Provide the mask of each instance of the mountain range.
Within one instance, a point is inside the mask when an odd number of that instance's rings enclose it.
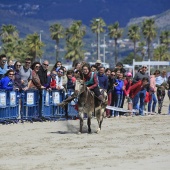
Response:
[[[57,22],[61,23],[64,27],[68,27],[72,22],[74,20],[81,20],[87,29],[87,34],[86,36],[87,42],[89,37],[95,39],[95,35],[91,32],[89,28],[91,19],[100,17],[103,18],[107,25],[111,24],[117,21],[119,22],[121,27],[125,28],[134,23],[140,24],[143,20],[149,17],[154,18],[157,26],[161,30],[170,29],[170,0],[0,0],[0,16],[1,14],[0,26],[3,24],[12,24],[16,26],[20,33],[20,37],[24,37],[28,34],[36,32],[40,32],[40,30],[43,30],[42,35],[42,40],[49,46],[45,49],[48,51],[53,51],[47,55],[53,55],[54,51],[54,43],[51,39],[49,29],[50,25]]]

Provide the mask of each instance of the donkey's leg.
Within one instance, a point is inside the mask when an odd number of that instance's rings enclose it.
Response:
[[[83,115],[85,115],[81,112],[79,112],[80,120],[80,128],[78,134],[81,134],[82,133],[83,121]]]
[[[88,129],[88,133],[91,133],[91,117],[88,117],[87,121]]]
[[[98,133],[101,131],[101,127],[103,120],[104,109],[100,108],[102,109],[97,111],[97,115],[96,118],[97,116],[98,126],[99,126],[97,130],[97,134]]]

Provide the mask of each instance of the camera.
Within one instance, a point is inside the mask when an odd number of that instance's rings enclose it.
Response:
[[[118,82],[114,83],[115,86],[119,85],[118,84]]]

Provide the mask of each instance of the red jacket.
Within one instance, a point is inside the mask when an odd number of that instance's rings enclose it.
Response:
[[[139,80],[139,81],[130,87],[130,91],[129,96],[133,99],[140,90],[141,92],[142,87],[143,88],[142,84],[142,80]]]
[[[132,81],[130,79],[129,82],[126,78],[124,81],[124,87],[125,85],[124,93],[126,97],[128,94],[129,94],[131,85],[132,85]]]

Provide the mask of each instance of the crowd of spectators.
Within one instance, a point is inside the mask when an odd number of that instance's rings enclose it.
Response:
[[[126,100],[128,104],[126,109],[130,110],[128,115],[133,115],[132,109],[139,110],[134,114],[144,116],[146,111],[150,114],[154,114],[156,113],[161,114],[164,99],[167,89],[169,98],[170,98],[170,77],[167,77],[166,70],[157,70],[149,75],[147,72],[147,65],[143,65],[136,73],[128,72],[124,69],[123,64],[120,62],[117,63],[114,69],[104,68],[101,61],[97,59],[96,64],[90,66],[90,71],[94,73],[97,78],[98,87],[103,89],[107,91],[108,97],[108,105],[113,106],[117,108],[123,108]],[[72,70],[68,70],[64,67],[60,61],[56,62],[51,70],[49,68],[49,61],[45,60],[41,63],[37,62],[31,63],[31,58],[26,58],[23,64],[19,61],[17,61],[13,64],[11,60],[7,61],[6,55],[2,54],[0,57],[0,89],[9,90],[19,90],[19,91],[31,89],[36,89],[40,90],[45,89],[51,89],[64,90],[66,93],[68,88],[74,90],[76,80],[76,76],[75,76],[78,72],[82,72],[82,63],[77,63]],[[124,114],[124,112],[120,112],[116,110],[110,110],[106,109],[106,117],[118,117]],[[155,109],[158,102],[158,110]]]

